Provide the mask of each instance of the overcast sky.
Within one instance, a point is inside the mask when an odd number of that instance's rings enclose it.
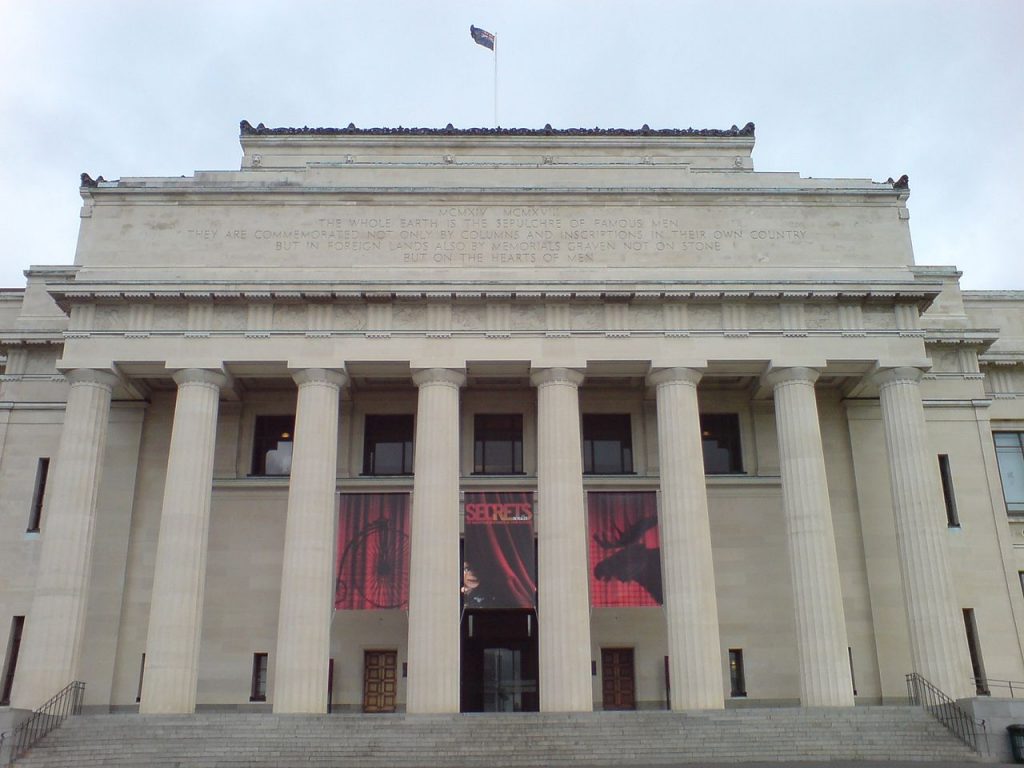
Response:
[[[709,2],[600,1],[430,2],[266,2],[262,0],[0,0],[0,286],[19,287],[29,264],[72,264],[78,227],[78,176],[174,176],[239,167],[238,121],[278,126],[489,126],[493,123],[492,54],[469,39],[471,23],[498,35],[499,123],[506,127],[585,127],[720,128],[756,122],[755,169],[799,172],[805,176],[885,179],[909,173],[911,221],[917,263],[958,265],[966,288],[1024,289],[1024,6],[1021,0],[843,2],[836,0]]]

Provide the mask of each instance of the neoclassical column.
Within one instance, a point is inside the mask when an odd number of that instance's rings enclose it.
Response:
[[[227,378],[220,372],[203,369],[185,369],[174,374],[178,388],[174,414],[157,547],[146,649],[146,665],[140,707],[142,713],[193,713],[195,708],[199,645],[203,604],[214,452],[220,390]]]
[[[277,713],[326,713],[332,607],[333,573],[340,388],[347,383],[347,376],[338,371],[313,368],[300,371],[293,377],[298,386],[298,395],[285,536],[277,642],[273,711]]]
[[[660,481],[659,530],[671,687],[671,708],[675,711],[697,709],[720,709],[724,707],[723,675],[716,592],[697,394],[701,372],[687,368],[673,368],[656,372],[649,377],[649,383],[656,387]]]
[[[564,368],[551,368],[538,371],[530,377],[538,392],[537,440],[538,624],[540,711],[591,711],[593,706],[590,629],[586,510],[582,480],[581,433],[578,390],[583,374]]]
[[[459,389],[466,382],[464,373],[449,369],[427,369],[415,374],[413,379],[418,388],[412,518],[408,653],[407,712],[412,713],[451,713],[460,711],[460,578],[459,545],[460,528],[459,507]]]
[[[854,706],[854,700],[839,571],[815,391],[818,372],[810,368],[796,367],[772,370],[765,378],[773,390],[778,439],[785,525],[795,611],[802,705],[806,707],[829,706]]]
[[[13,708],[35,709],[77,677],[84,628],[99,483],[107,436],[112,389],[117,380],[113,374],[97,370],[77,369],[65,374],[70,385],[62,431],[46,497],[46,509],[42,519],[41,550],[33,601],[26,621],[19,665],[12,697]]]
[[[936,457],[930,450],[919,382],[923,374],[917,368],[896,368],[876,373],[874,379],[879,388],[883,425],[888,452],[896,535],[910,634],[912,661],[916,672],[954,698],[973,695],[972,675],[962,618],[956,598],[945,540],[946,520]]]

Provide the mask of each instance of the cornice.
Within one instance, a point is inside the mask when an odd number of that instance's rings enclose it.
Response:
[[[48,292],[65,312],[76,303],[110,303],[151,302],[184,303],[206,301],[224,303],[276,302],[289,303],[309,302],[466,301],[496,300],[513,301],[655,301],[744,301],[772,303],[798,301],[874,302],[889,303],[900,301],[928,305],[941,291],[941,286],[918,283],[858,285],[811,285],[795,290],[795,283],[757,285],[749,283],[715,284],[705,281],[690,285],[673,282],[638,286],[635,281],[623,286],[607,283],[497,285],[484,287],[478,284],[415,284],[405,281],[392,285],[370,285],[365,283],[289,284],[198,284],[185,288],[153,284],[128,284],[120,282],[114,283],[52,287]],[[988,329],[929,333],[937,342],[946,338],[972,334],[980,340],[995,340],[998,332]]]

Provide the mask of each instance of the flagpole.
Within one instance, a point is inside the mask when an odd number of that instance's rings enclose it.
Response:
[[[494,127],[498,128],[498,56],[497,35],[494,35]]]

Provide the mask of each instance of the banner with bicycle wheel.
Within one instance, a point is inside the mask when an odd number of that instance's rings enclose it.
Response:
[[[336,610],[408,609],[409,590],[410,518],[410,494],[386,494],[343,494],[341,498],[338,530],[335,605]]]
[[[464,606],[468,609],[513,609],[534,607],[536,591],[532,493],[489,492],[491,493],[465,493],[465,524],[462,591]]]

